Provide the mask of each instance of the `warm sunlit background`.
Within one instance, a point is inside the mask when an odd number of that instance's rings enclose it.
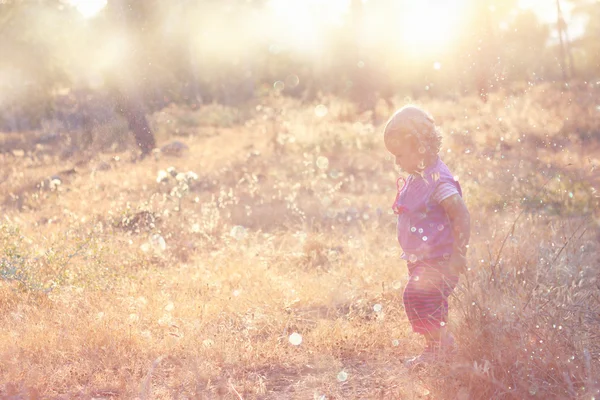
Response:
[[[600,0],[0,0],[0,399],[6,399],[364,399],[600,399],[600,316],[598,258],[600,251]],[[400,174],[382,140],[383,125],[395,109],[412,102],[432,113],[443,137],[440,155],[462,187],[471,218],[468,267],[450,300],[449,330],[456,336],[457,351],[421,371],[409,371],[403,361],[422,352],[425,342],[412,332],[401,302],[408,272],[397,242],[396,218],[391,208]]]
[[[318,93],[340,95],[365,103],[375,98],[424,91],[435,94],[489,90],[499,87],[499,83],[567,80],[573,78],[593,79],[600,59],[597,42],[599,5],[595,0],[512,0],[505,1],[453,0],[402,1],[386,0],[247,0],[171,2],[153,2],[117,0],[67,0],[30,3],[14,0],[0,3],[1,49],[6,56],[0,62],[0,101],[6,114],[26,104],[41,108],[30,120],[42,118],[56,94],[76,89],[104,89],[112,85],[137,87],[148,104],[164,100],[184,102],[196,101],[241,102],[275,89],[289,95],[313,99]]]

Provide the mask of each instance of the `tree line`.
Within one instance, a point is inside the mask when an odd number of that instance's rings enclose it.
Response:
[[[275,22],[264,17],[269,7],[268,0],[192,0],[173,2],[153,0],[111,0],[94,18],[84,19],[68,2],[61,0],[4,0],[0,5],[0,131],[35,129],[43,119],[66,113],[63,96],[70,96],[75,109],[91,97],[111,100],[114,108],[139,135],[138,141],[145,153],[154,143],[143,114],[171,103],[198,105],[209,102],[237,105],[275,90],[310,101],[323,94],[348,97],[367,110],[380,98],[388,99],[396,94],[429,92],[433,95],[452,93],[478,93],[484,102],[489,92],[514,82],[595,80],[600,63],[600,2],[592,0],[556,0],[548,6],[555,8],[556,21],[544,22],[532,11],[519,9],[517,0],[466,0],[455,40],[442,50],[432,53],[414,54],[390,41],[403,7],[410,7],[410,1],[390,0],[352,0],[336,24],[324,25],[311,38],[312,47],[307,46],[309,32],[301,30],[283,40],[273,27]],[[583,34],[569,38],[569,26],[564,17],[567,6],[583,27]],[[374,40],[366,41],[369,18],[375,15],[390,33],[380,30]]]

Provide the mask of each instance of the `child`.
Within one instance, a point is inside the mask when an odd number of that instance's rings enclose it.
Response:
[[[401,187],[398,183],[398,193],[392,208],[397,216],[397,238],[404,252],[402,258],[407,260],[409,279],[403,295],[405,310],[414,332],[424,335],[427,343],[424,353],[406,362],[409,367],[422,363],[432,361],[454,349],[454,339],[447,330],[448,298],[458,282],[458,276],[466,268],[466,255],[470,231],[470,216],[462,197],[461,188],[439,156],[441,137],[432,117],[420,108],[413,106],[405,106],[396,112],[387,123],[384,132],[384,140],[387,150],[395,156],[395,164],[409,174]]]

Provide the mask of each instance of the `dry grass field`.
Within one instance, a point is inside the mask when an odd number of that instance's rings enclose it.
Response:
[[[160,145],[177,140],[189,147],[178,156],[160,153],[135,162],[130,139],[110,146],[122,127],[106,127],[94,133],[94,150],[61,157],[73,141],[63,136],[55,143],[16,147],[14,138],[4,134],[0,164],[0,397],[10,399],[509,399],[600,399],[600,216],[598,211],[600,147],[600,85],[579,83],[565,90],[550,84],[496,92],[485,105],[475,97],[419,100],[436,118],[444,133],[442,157],[461,182],[473,221],[468,270],[451,300],[451,325],[460,349],[452,361],[409,372],[401,361],[421,351],[424,342],[412,334],[401,303],[406,271],[395,236],[395,219],[390,210],[398,174],[382,143],[383,116],[375,127],[369,114],[356,114],[352,105],[331,97],[310,105],[284,98],[265,99],[240,111],[211,104],[197,111],[171,107],[150,117]],[[380,117],[393,112],[381,103]],[[396,98],[398,107],[412,100]]]

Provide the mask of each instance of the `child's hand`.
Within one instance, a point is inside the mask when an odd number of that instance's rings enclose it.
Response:
[[[470,215],[461,196],[457,194],[455,194],[443,200],[441,204],[448,216],[452,227],[453,238],[454,240],[452,254],[449,261],[449,268],[452,273],[456,275],[465,272],[467,264],[466,253],[470,236]]]
[[[455,251],[450,258],[448,266],[450,271],[453,275],[458,275],[465,272],[467,268],[467,261],[465,256]]]

